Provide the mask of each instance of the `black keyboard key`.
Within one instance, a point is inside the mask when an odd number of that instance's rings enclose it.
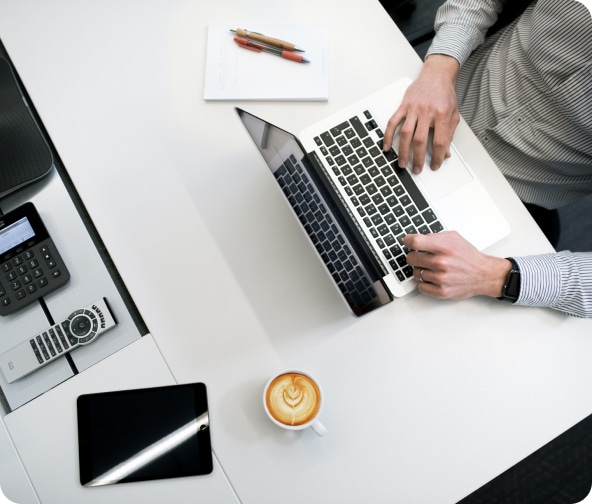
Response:
[[[420,211],[425,210],[429,206],[423,195],[422,195],[414,181],[413,181],[411,176],[406,169],[397,168],[396,171],[399,179],[413,200]]]
[[[350,122],[353,127],[360,138],[364,139],[368,137],[368,133],[366,129],[362,123],[357,116],[350,119]],[[372,144],[371,138],[370,140],[371,144]]]
[[[373,194],[371,199],[374,203],[376,206],[380,206],[384,203],[384,199],[382,195],[378,192]]]
[[[423,217],[428,224],[434,222],[437,218],[432,209],[430,208],[426,210],[422,213]]]
[[[366,124],[365,125],[368,131],[371,131],[377,128],[378,126],[374,119],[369,120],[371,121],[366,122]]]
[[[412,220],[413,224],[417,227],[419,227],[423,225],[424,223],[424,221],[421,215],[417,215],[412,218]]]
[[[438,233],[442,231],[443,231],[444,228],[438,220],[430,225],[430,228],[433,233]]]
[[[349,127],[349,123],[345,120],[344,122],[332,128],[331,129],[330,131],[333,136],[336,137],[340,135]]]
[[[404,274],[406,278],[411,278],[413,275],[413,267],[409,266],[406,266],[403,270],[403,274]]]
[[[335,143],[334,139],[333,138],[329,133],[330,132],[325,132],[321,134],[321,138],[326,146],[329,147]]]
[[[394,150],[392,148],[390,151],[384,152],[384,154],[387,160],[391,163],[397,160],[398,158],[398,157]],[[381,143],[382,145],[382,140]]]

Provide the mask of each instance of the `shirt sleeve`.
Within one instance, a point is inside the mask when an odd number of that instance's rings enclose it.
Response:
[[[434,26],[436,34],[425,56],[432,54],[444,54],[456,58],[462,66],[473,50],[484,41],[487,30],[494,24],[503,7],[503,0],[448,0],[438,10]]]
[[[521,285],[517,305],[547,307],[558,310],[570,315],[578,317],[592,317],[592,252],[581,253],[566,251],[556,253],[519,257],[514,257],[520,269]]]

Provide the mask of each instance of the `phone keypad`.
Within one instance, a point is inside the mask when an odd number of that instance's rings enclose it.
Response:
[[[50,238],[38,244],[28,244],[18,250],[10,257],[0,257],[0,315],[5,315],[14,312],[66,283],[69,278],[69,273]]]

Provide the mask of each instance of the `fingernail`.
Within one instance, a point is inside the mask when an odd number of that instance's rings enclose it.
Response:
[[[399,161],[398,163],[400,168],[406,168],[407,166],[407,161],[403,159],[399,159]]]
[[[421,168],[417,167],[413,167],[413,173],[416,174],[420,174],[421,172]]]

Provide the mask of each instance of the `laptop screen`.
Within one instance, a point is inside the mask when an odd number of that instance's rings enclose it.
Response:
[[[354,314],[361,315],[392,300],[381,281],[380,267],[371,259],[369,250],[365,248],[360,237],[347,217],[347,212],[336,198],[334,191],[329,190],[330,183],[318,164],[306,154],[305,150],[295,136],[249,113],[237,108],[238,113],[252,139],[269,167],[280,187],[316,249],[337,286]]]

